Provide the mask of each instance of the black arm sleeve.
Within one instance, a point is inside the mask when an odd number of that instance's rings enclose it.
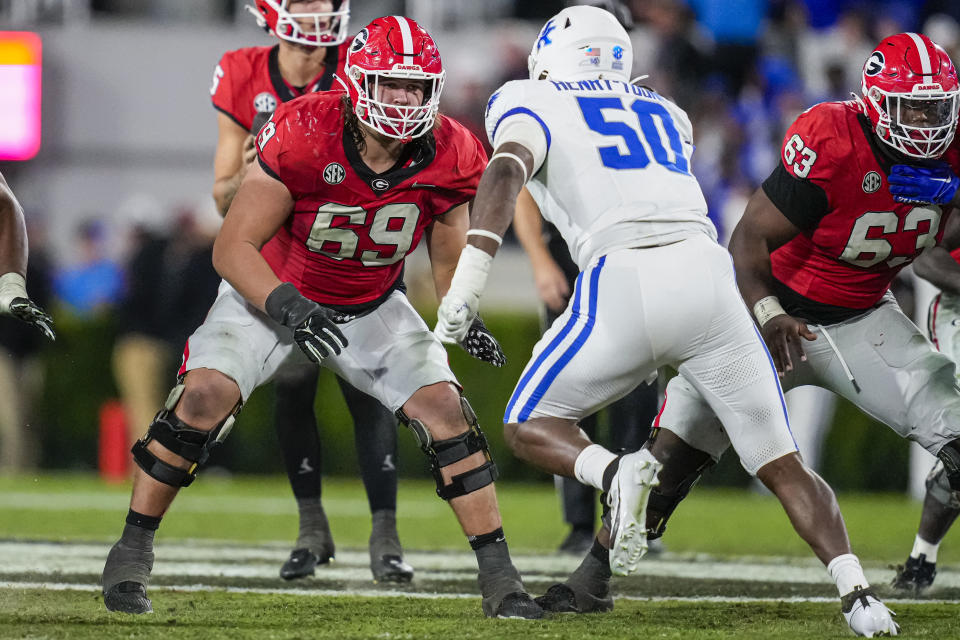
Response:
[[[797,227],[805,231],[813,230],[819,222],[829,211],[828,199],[824,190],[818,185],[808,180],[799,179],[790,174],[780,162],[776,168],[762,184],[763,191],[777,208]]]

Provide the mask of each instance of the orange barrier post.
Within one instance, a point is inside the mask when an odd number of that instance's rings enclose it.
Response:
[[[99,471],[102,479],[108,482],[118,483],[128,481],[130,474],[131,455],[128,448],[127,425],[127,418],[122,404],[116,400],[108,400],[101,405],[99,413],[99,435],[98,458]]]

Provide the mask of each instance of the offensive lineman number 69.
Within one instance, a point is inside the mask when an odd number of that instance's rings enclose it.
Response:
[[[335,218],[347,218],[350,225],[364,225],[368,214],[366,210],[360,207],[331,203],[326,203],[319,208],[306,245],[310,250],[337,260],[359,259],[364,266],[379,266],[392,264],[402,260],[411,247],[420,214],[419,206],[411,203],[396,203],[388,204],[376,210],[368,226],[353,228],[331,226]],[[392,247],[394,251],[385,257],[386,250],[365,250],[356,256],[361,233],[365,233],[372,242],[385,248]]]

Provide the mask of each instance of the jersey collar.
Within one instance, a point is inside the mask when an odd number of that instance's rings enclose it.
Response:
[[[427,133],[427,138],[419,143],[408,143],[395,164],[383,173],[376,173],[364,163],[346,127],[343,127],[342,142],[346,157],[355,173],[377,194],[383,193],[418,173],[429,165],[434,159],[436,155],[436,143],[433,135]]]
[[[288,84],[282,77],[279,66],[279,43],[271,48],[268,58],[268,67],[270,79],[274,90],[281,102],[287,102],[304,94],[329,90],[332,86],[333,78],[337,68],[339,59],[339,47],[329,47],[325,58],[323,71],[304,87],[302,91]]]

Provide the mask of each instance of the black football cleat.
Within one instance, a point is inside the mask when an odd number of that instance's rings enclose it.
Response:
[[[544,595],[535,598],[535,602],[546,612],[555,613],[599,613],[611,611],[614,606],[613,599],[607,594],[599,596],[582,589],[576,589],[567,584],[553,584]]]
[[[492,617],[508,619],[541,619],[544,615],[544,611],[534,600],[530,595],[525,592],[520,591],[507,594],[500,602],[495,611]]]
[[[401,556],[390,554],[384,554],[379,559],[371,561],[371,568],[374,583],[407,583],[411,582],[414,575],[414,570],[412,566],[405,562]]]
[[[290,556],[280,569],[280,577],[286,580],[292,580],[314,575],[316,566],[327,564],[333,559],[333,554],[318,555],[306,547],[295,549],[291,552]]]
[[[147,597],[145,586],[139,583],[130,581],[125,581],[112,586],[103,592],[104,603],[108,611],[135,614],[153,613],[151,600]]]
[[[890,584],[895,590],[917,594],[931,587],[936,575],[936,563],[926,562],[926,554],[921,554],[916,558],[908,557],[904,565],[896,565],[896,575]]]

